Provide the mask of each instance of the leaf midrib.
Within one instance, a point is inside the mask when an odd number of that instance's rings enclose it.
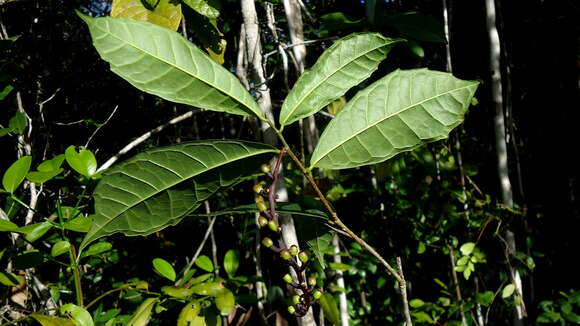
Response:
[[[127,206],[127,208],[118,213],[116,216],[110,217],[100,213],[100,215],[108,218],[105,224],[99,226],[99,231],[105,227],[110,223],[123,214],[137,205],[160,193],[169,189],[178,184],[208,171],[233,162],[241,159],[270,152],[277,152],[273,149],[266,149],[256,153],[250,153],[247,155],[240,156],[235,159],[226,161],[198,172],[199,173],[192,174],[177,181],[145,197]],[[215,148],[212,144],[206,144],[211,146]],[[132,176],[131,176],[132,178],[140,180]],[[93,231],[91,235],[96,234]],[[234,142],[234,144],[240,144],[235,142]]]
[[[324,78],[317,84],[308,91],[306,93],[294,107],[287,115],[287,118],[280,122],[282,126],[286,125],[286,122],[290,119],[292,114],[297,110],[304,101],[307,98],[324,82],[329,79],[336,74],[346,66],[362,57],[363,56],[382,47],[398,42],[390,40],[393,42],[380,45],[382,46],[375,47],[370,50],[365,52],[365,53],[358,56],[352,60],[336,69],[333,73],[328,75],[328,77]]]
[[[99,28],[102,32],[111,36],[122,42],[123,42],[144,53],[149,55],[155,59],[172,67],[192,77],[193,78],[198,79],[222,93],[234,99],[245,107],[251,112],[255,114],[260,120],[266,121],[265,118],[258,113],[260,111],[255,111],[236,96],[232,95],[218,87],[214,84],[202,78],[197,76],[186,70],[185,70],[178,66],[151,53],[139,47],[135,44],[124,39],[112,33],[110,30],[109,24],[107,22],[107,30],[102,28],[97,24],[91,21],[91,24],[97,28]],[[114,19],[129,20],[122,18],[112,18]],[[104,19],[110,20],[108,17]]]
[[[323,155],[320,155],[318,159],[310,164],[309,170],[310,169],[314,168],[319,161],[323,158],[336,149],[365,131],[388,119],[392,118],[394,116],[402,113],[414,107],[442,96],[450,94],[452,92],[459,91],[473,86],[473,84],[470,84],[463,87],[457,88],[441,93],[418,102],[403,108],[400,110],[391,114],[390,114],[374,123],[358,131],[349,138],[339,143],[335,146],[331,147],[331,149],[326,151]]]

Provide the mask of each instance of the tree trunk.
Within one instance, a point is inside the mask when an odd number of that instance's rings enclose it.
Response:
[[[506,140],[505,115],[503,107],[501,67],[500,63],[501,51],[501,45],[496,23],[496,6],[494,0],[486,0],[487,27],[490,41],[490,60],[491,82],[492,100],[495,110],[494,122],[496,141],[496,145],[497,165],[503,204],[509,207],[513,207],[514,203],[511,182],[509,177],[508,162],[508,156]],[[523,325],[526,314],[523,302],[523,292],[521,278],[519,271],[510,265],[510,274],[516,289],[514,299],[516,309],[514,319],[514,325]],[[512,254],[516,251],[515,235],[512,231],[506,230],[506,239],[509,253]]]

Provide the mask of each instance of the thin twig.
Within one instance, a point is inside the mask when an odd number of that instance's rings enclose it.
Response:
[[[88,145],[93,138],[98,132],[102,127],[103,127],[109,122],[116,112],[118,108],[118,105],[116,105],[112,112],[109,116],[105,121],[105,122],[98,126],[88,139],[84,146],[87,147],[88,147]]]
[[[465,313],[462,301],[462,296],[458,278],[457,273],[455,269],[456,266],[455,261],[455,255],[453,247],[450,245],[448,245],[450,262],[451,264],[451,271],[455,289],[457,299],[459,303],[459,308],[462,325],[466,326],[467,325],[467,321],[465,315]]]
[[[210,221],[208,227],[200,244],[196,250],[193,257],[192,258],[188,263],[188,264],[184,270],[183,275],[185,276],[187,273],[192,267],[194,263],[200,254],[207,240],[208,239],[213,228],[213,226],[216,220],[215,216],[210,219]]]
[[[405,282],[403,271],[401,259],[402,258],[398,257],[396,258],[399,271],[399,275],[403,282],[399,282],[399,286],[401,293],[403,304],[404,315],[406,320],[405,326],[412,326],[412,322],[410,312],[408,300],[407,295],[406,280]]]

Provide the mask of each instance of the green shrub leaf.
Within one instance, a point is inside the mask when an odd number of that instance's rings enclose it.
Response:
[[[165,260],[161,258],[154,258],[152,262],[154,269],[161,275],[172,281],[175,281],[176,277],[176,273],[174,269],[170,263]]]
[[[208,256],[202,255],[198,257],[195,262],[196,266],[197,266],[203,270],[211,273],[212,272],[214,271],[214,267],[212,262]]]
[[[23,156],[11,165],[4,174],[2,181],[2,185],[7,192],[12,193],[15,191],[22,182],[29,171],[31,164],[32,160],[32,156]]]
[[[226,254],[224,258],[224,268],[229,277],[232,278],[234,277],[237,270],[239,266],[239,251],[234,249],[230,249]]]
[[[425,143],[446,138],[451,130],[462,122],[473,95],[479,82],[460,80],[447,73],[419,69],[406,71],[396,70],[358,93],[329,124],[324,131],[311,159],[310,168],[319,167],[333,169],[342,169],[382,162],[402,152],[411,150]]]
[[[395,44],[401,42],[400,40],[386,38],[377,33],[351,34],[336,42],[322,54],[314,66],[300,77],[284,101],[280,114],[280,125],[284,126],[315,113],[343,95],[352,87],[369,77],[377,68],[380,62],[386,58],[387,54]]]

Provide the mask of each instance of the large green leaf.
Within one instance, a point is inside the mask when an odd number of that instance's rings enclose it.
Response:
[[[216,19],[219,15],[220,14],[218,10],[208,4],[208,2],[204,0],[183,0],[184,5],[185,4],[194,10],[201,15],[211,19]]]
[[[175,224],[199,206],[205,200],[218,191],[229,187],[258,172],[260,164],[265,162],[277,150],[264,144],[240,141],[216,140],[187,143],[146,151],[122,163],[108,171],[97,186],[94,193],[95,205],[94,223],[81,245],[81,249],[98,238],[118,232],[131,236],[149,234]]]
[[[411,150],[421,144],[446,138],[451,130],[461,123],[479,82],[459,80],[450,74],[422,69],[403,71],[398,69],[358,93],[329,124],[324,131],[311,159],[310,168],[319,167],[334,169],[350,168],[384,161],[402,152]]]
[[[95,48],[104,60],[110,63],[111,70],[141,90],[161,97],[167,100],[210,110],[242,115],[253,115],[265,120],[258,105],[234,75],[221,66],[178,33],[153,24],[127,19],[106,17],[102,18],[92,18],[80,14],[81,18],[86,22],[89,27]]]
[[[395,44],[401,42],[401,40],[387,38],[377,33],[364,33],[360,34],[352,34],[338,41],[323,53],[313,67],[302,75],[284,101],[280,115],[280,125],[284,126],[310,115],[318,111],[347,92],[352,87],[369,77],[377,68],[380,63]]]

